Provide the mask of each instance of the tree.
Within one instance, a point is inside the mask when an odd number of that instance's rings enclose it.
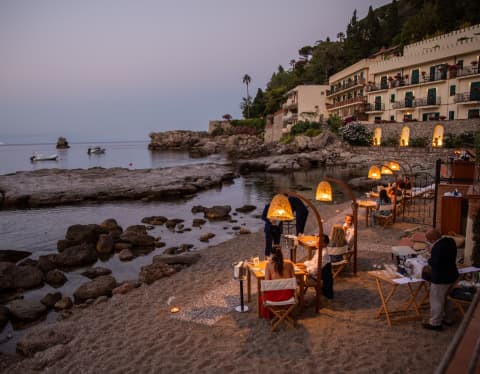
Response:
[[[247,96],[246,101],[243,102],[246,103],[247,107],[247,116],[244,118],[250,118],[250,112],[249,105],[251,101],[250,99],[249,90],[249,85],[251,82],[251,77],[247,74],[245,74],[243,78],[243,83],[247,85],[246,86]]]
[[[233,117],[229,114],[225,114],[221,117],[227,121],[230,121],[232,118]]]
[[[240,105],[240,106],[243,115],[245,119],[251,118],[250,117],[250,110],[252,103],[251,97],[245,98],[244,96]]]
[[[252,118],[256,118],[263,117],[265,114],[265,107],[266,107],[264,91],[263,93],[262,89],[258,88],[257,92],[252,104],[250,114]]]

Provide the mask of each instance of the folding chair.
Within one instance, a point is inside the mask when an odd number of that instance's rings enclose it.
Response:
[[[271,320],[271,331],[274,331],[283,320],[289,327],[294,328],[295,326],[295,321],[292,316],[292,313],[295,307],[298,303],[296,288],[297,288],[296,278],[285,278],[287,279],[267,280],[261,280],[261,291],[263,307],[270,311],[275,316]],[[272,301],[268,300],[268,294],[264,293],[271,291],[284,291],[287,290],[293,290],[293,296],[286,300],[278,301]]]
[[[338,274],[348,265],[351,263],[351,259],[354,251],[347,246],[339,247],[328,248],[329,253],[332,259],[331,265],[332,269],[333,278],[335,279]]]

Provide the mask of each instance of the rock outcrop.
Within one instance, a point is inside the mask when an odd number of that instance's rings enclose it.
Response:
[[[57,141],[56,148],[59,149],[66,149],[70,148],[69,144],[65,137],[59,137]]]
[[[229,165],[209,163],[164,168],[131,170],[122,168],[112,168],[108,169],[98,168],[69,170],[61,169],[44,169],[33,171],[23,171],[4,175],[0,175],[0,185],[3,192],[0,207],[27,207],[82,203],[90,201],[133,200],[165,200],[194,194],[199,191],[221,185],[224,181],[231,181],[237,176]]]

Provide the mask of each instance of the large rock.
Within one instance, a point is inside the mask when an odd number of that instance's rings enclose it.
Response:
[[[15,273],[16,267],[13,263],[9,262],[0,262],[0,292],[6,290],[15,288]]]
[[[122,249],[119,253],[118,256],[121,261],[129,261],[135,258],[135,256],[131,250],[127,248],[126,249]]]
[[[99,277],[80,286],[74,293],[75,303],[77,304],[82,303],[89,299],[95,299],[101,296],[111,296],[112,290],[118,285],[114,277],[110,275],[105,275]]]
[[[162,225],[169,220],[167,218],[163,216],[148,216],[150,217],[145,217],[140,221],[143,223],[145,223],[151,225]]]
[[[56,269],[50,271],[45,275],[45,279],[46,283],[55,288],[57,288],[61,286],[66,283],[67,279],[65,275],[60,271]]]
[[[255,210],[257,207],[253,205],[248,205],[248,204],[246,205],[242,205],[244,206],[235,209],[235,211],[242,213],[248,213]]]
[[[64,345],[73,339],[76,330],[73,325],[61,324],[53,324],[51,325],[41,326],[29,332],[19,339],[16,348],[17,352],[25,356],[32,356],[37,352],[44,351],[49,348],[58,345]]]
[[[95,248],[93,244],[83,244],[76,246],[65,249],[62,253],[55,255],[54,259],[55,265],[62,268],[75,267],[89,265],[97,261],[97,254]]]
[[[109,275],[113,272],[110,269],[101,267],[92,267],[94,268],[90,268],[82,272],[81,275],[91,279],[94,279],[100,276],[105,275]]]
[[[154,256],[152,260],[154,264],[155,263],[162,263],[171,265],[176,264],[188,265],[188,266],[192,265],[198,261],[201,257],[200,253],[192,252],[188,253],[184,253],[177,255],[169,255],[165,254],[159,255]]]
[[[16,250],[0,250],[0,262],[7,262],[16,263],[21,260],[30,256],[31,252]]]
[[[49,293],[44,296],[40,301],[40,302],[48,308],[52,308],[55,304],[56,303],[62,298],[62,294],[60,292],[57,292],[53,293]]]
[[[57,248],[59,252],[63,252],[65,249],[70,247],[75,246],[82,244],[82,240],[72,240],[62,239],[57,241]]]
[[[54,308],[57,310],[63,310],[70,309],[73,305],[73,303],[70,297],[66,296],[64,296],[54,304]]]
[[[97,252],[101,253],[106,254],[113,252],[114,248],[114,238],[109,234],[101,234],[96,245],[96,248]]]
[[[153,250],[155,243],[155,238],[152,236],[145,234],[139,233],[132,231],[126,231],[120,236],[120,240],[125,241],[123,242],[131,243],[133,247],[141,247],[152,248]]]
[[[163,262],[156,262],[149,265],[142,267],[139,276],[139,280],[147,284],[150,284],[157,280],[166,276],[170,276],[176,272],[173,267]]]
[[[66,237],[67,240],[77,240],[83,243],[89,243],[96,244],[98,240],[100,234],[106,233],[106,230],[99,225],[95,224],[91,224],[85,225],[78,224],[70,226],[67,230]]]
[[[14,287],[18,289],[18,288],[27,289],[34,288],[43,285],[43,281],[44,275],[42,271],[36,266],[24,265],[26,266],[17,266],[15,270]]]
[[[55,269],[55,265],[56,266],[54,261],[56,254],[47,254],[49,255],[45,255],[39,256],[38,261],[38,267],[43,273],[47,273],[52,270]]]
[[[230,219],[230,218],[229,214],[231,210],[231,206],[229,205],[226,205],[222,206],[214,206],[205,210],[204,213],[205,218],[209,219],[210,220],[223,220]]]
[[[118,225],[117,221],[113,218],[111,218],[104,221],[99,225],[104,229],[114,238],[118,238],[121,234],[123,231],[122,227]]]
[[[13,320],[23,322],[29,322],[34,321],[43,316],[47,312],[47,307],[37,300],[18,299],[11,302],[9,306],[11,316]]]
[[[70,147],[68,142],[66,138],[61,136],[61,137],[58,138],[56,146],[57,149],[68,149]]]
[[[148,147],[150,150],[154,150],[177,149],[186,150],[199,144],[202,140],[204,138],[208,136],[208,134],[204,132],[199,132],[180,130],[176,130],[174,131],[170,131],[150,134],[151,141]]]
[[[147,227],[144,225],[130,225],[132,226],[128,226],[125,230],[125,232],[131,232],[136,233],[140,235],[144,235],[147,234]]]

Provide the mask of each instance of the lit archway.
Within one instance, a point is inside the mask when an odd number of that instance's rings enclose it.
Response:
[[[409,143],[410,130],[408,126],[405,126],[402,128],[400,142],[400,146],[405,147],[406,147],[410,144]]]
[[[442,125],[441,124],[437,124],[434,128],[433,132],[432,145],[434,147],[442,147],[443,145],[443,141],[444,129]]]
[[[381,144],[382,129],[378,127],[374,129],[373,145],[376,146],[380,146]]]

